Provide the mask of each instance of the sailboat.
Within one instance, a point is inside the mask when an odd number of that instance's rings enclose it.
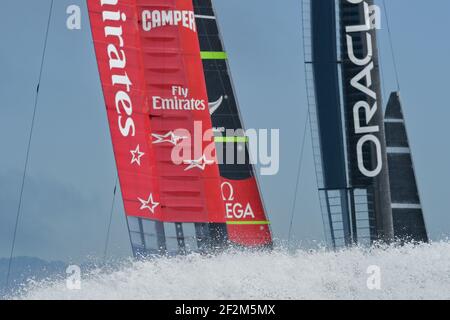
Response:
[[[248,155],[247,138],[244,134],[227,62],[227,55],[224,49],[211,1],[139,0],[87,0],[89,17],[106,107],[132,247],[135,257],[156,254],[181,254],[189,252],[210,252],[232,246],[259,248],[272,247],[270,226],[259,191],[256,177]],[[245,162],[220,163],[217,158],[230,155],[245,158]],[[173,159],[178,150],[184,150],[183,159]],[[195,136],[200,136],[200,142],[194,141]],[[229,136],[230,129],[235,133]]]
[[[398,92],[391,93],[385,116],[383,111],[379,57],[377,43],[377,34],[381,21],[381,9],[371,0],[358,1],[348,0],[303,0],[304,41],[307,87],[314,154],[322,213],[328,242],[334,249],[355,244],[372,244],[376,242],[410,241],[427,242],[428,238],[421,205],[404,118]]]
[[[110,134],[104,141],[108,145],[112,142],[117,178],[113,194],[108,219],[95,215],[99,222],[93,221],[88,225],[96,229],[96,240],[90,242],[88,254],[82,254],[78,261],[84,267],[84,260],[108,261],[108,249],[117,241],[124,255],[128,256],[130,252],[127,240],[123,241],[123,233],[128,233],[132,254],[137,258],[153,256],[172,256],[192,253],[213,254],[229,248],[250,249],[269,249],[273,246],[271,227],[260,193],[258,182],[249,153],[249,138],[245,134],[229,69],[228,60],[211,1],[175,0],[86,0],[83,9],[76,5],[67,7],[67,25],[68,31],[81,30],[81,20],[77,23],[76,15],[87,12],[82,21],[87,30],[83,35],[90,43],[83,43],[81,51],[96,62],[80,73],[80,82],[94,78],[91,90],[103,96],[92,105],[98,110],[105,111]],[[20,242],[19,231],[22,227],[23,195],[28,174],[28,167],[38,106],[43,71],[46,67],[46,50],[57,3],[53,0],[49,4],[47,22],[37,88],[33,91],[34,106],[18,208],[11,227],[12,235],[7,259],[0,260],[0,268],[5,270],[5,277],[0,278],[0,292],[28,280],[29,274],[44,274],[38,269],[47,262],[33,258],[41,253],[32,252],[33,260],[22,259],[16,244]],[[49,262],[46,269],[64,273],[64,263],[59,260],[72,260],[78,244],[71,248],[66,243],[64,249],[47,259],[55,259],[55,263]],[[63,237],[78,238],[89,232],[69,223],[68,228],[60,231]],[[113,233],[114,208],[125,211],[125,218],[120,220],[119,233]],[[61,229],[59,221],[52,220],[50,230]],[[61,239],[52,233],[52,239]],[[123,203],[115,204],[120,197]],[[106,232],[97,232],[101,228]]]

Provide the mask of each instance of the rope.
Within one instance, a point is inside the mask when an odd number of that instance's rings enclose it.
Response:
[[[300,152],[296,182],[294,197],[292,209],[291,214],[289,230],[288,237],[288,247],[290,247],[293,227],[293,224],[295,215],[295,211],[297,203],[297,198],[300,181],[303,163],[303,158],[305,146],[307,131],[309,119],[309,110],[308,110],[305,120],[303,136]]]
[[[386,2],[387,1],[383,0],[383,4],[384,12],[386,18],[386,22],[388,33],[389,42],[390,46],[393,63],[395,74],[397,86],[398,91],[400,91],[400,85],[398,68],[397,61],[394,49],[394,47],[392,38],[392,34],[387,9]]]
[[[112,224],[112,218],[114,210],[116,194],[117,192],[118,180],[118,176],[116,176],[115,185],[113,193],[113,196],[110,211],[109,222],[108,226],[106,239],[104,253],[104,261],[106,261],[107,254],[109,243],[111,226]]]
[[[50,6],[45,37],[43,52],[40,66],[40,70],[34,105],[30,131],[29,136],[27,148],[26,157],[22,179],[20,193],[19,202],[17,211],[16,216],[15,226],[13,236],[13,240],[10,252],[10,256],[9,261],[6,281],[6,285],[9,286],[12,262],[16,241],[17,233],[20,217],[22,206],[23,195],[25,183],[26,175],[28,170],[28,166],[34,128],[37,109],[39,98],[39,91],[43,70],[44,65],[47,46],[53,6],[54,0],[51,0],[51,4]]]
[[[387,97],[388,97],[387,94],[385,76],[385,64],[379,62],[380,68],[379,66],[381,76],[382,92],[382,101],[386,101]],[[379,47],[380,45],[380,49],[382,49],[381,44],[380,42]]]

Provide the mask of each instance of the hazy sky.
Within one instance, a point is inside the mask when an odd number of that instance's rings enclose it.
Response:
[[[23,208],[17,235],[16,256],[27,255],[47,259],[78,260],[88,254],[103,255],[116,172],[105,111],[84,0],[55,0],[46,58],[42,78],[28,173],[25,186]],[[301,29],[301,0],[216,0],[215,3],[246,128],[277,128],[281,130],[281,162],[279,175],[261,177],[260,182],[264,200],[272,222],[275,237],[282,239],[287,237],[307,105],[305,93]],[[433,239],[440,239],[450,234],[450,194],[448,190],[450,153],[448,146],[450,106],[448,101],[450,64],[450,42],[448,38],[450,11],[450,0],[388,0],[388,9],[399,70],[402,97],[428,229]],[[35,95],[50,0],[2,0],[0,6],[2,13],[0,51],[0,146],[3,151],[0,156],[0,258],[9,255]],[[323,241],[322,222],[318,202],[310,138],[308,133],[294,223],[295,239],[308,242],[312,240]],[[119,196],[115,202],[112,227],[112,241],[109,247],[109,254],[129,254],[129,242],[125,232],[123,207]],[[395,88],[385,22],[380,40],[385,94]],[[82,6],[82,31],[70,31],[65,28],[66,9],[71,3]]]

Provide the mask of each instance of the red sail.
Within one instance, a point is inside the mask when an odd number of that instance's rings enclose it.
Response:
[[[127,216],[137,217],[158,221],[184,223],[225,223],[225,212],[220,187],[220,176],[214,152],[204,153],[205,148],[214,144],[206,90],[193,10],[191,1],[159,0],[87,0],[94,42],[123,196]],[[175,164],[172,154],[175,148],[194,139],[194,133],[203,138],[200,152],[191,146],[192,155]],[[200,125],[201,129],[194,129],[195,124]],[[184,129],[183,134],[177,129]]]
[[[106,106],[133,251],[136,255],[163,252],[185,252],[189,250],[208,250],[224,246],[227,242],[247,246],[267,245],[271,243],[271,236],[255,180],[250,171],[245,171],[246,180],[227,179],[219,170],[216,152],[216,139],[209,108],[208,95],[195,15],[192,0],[88,0],[88,7],[97,59]]]

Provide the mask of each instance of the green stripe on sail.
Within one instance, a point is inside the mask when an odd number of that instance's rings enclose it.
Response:
[[[248,137],[215,137],[214,140],[215,142],[220,143],[248,143],[249,141]]]
[[[201,54],[201,58],[204,60],[226,60],[228,57],[226,52],[222,52],[206,51],[202,51]]]
[[[226,223],[229,225],[269,225],[271,224],[270,221],[227,221]]]

